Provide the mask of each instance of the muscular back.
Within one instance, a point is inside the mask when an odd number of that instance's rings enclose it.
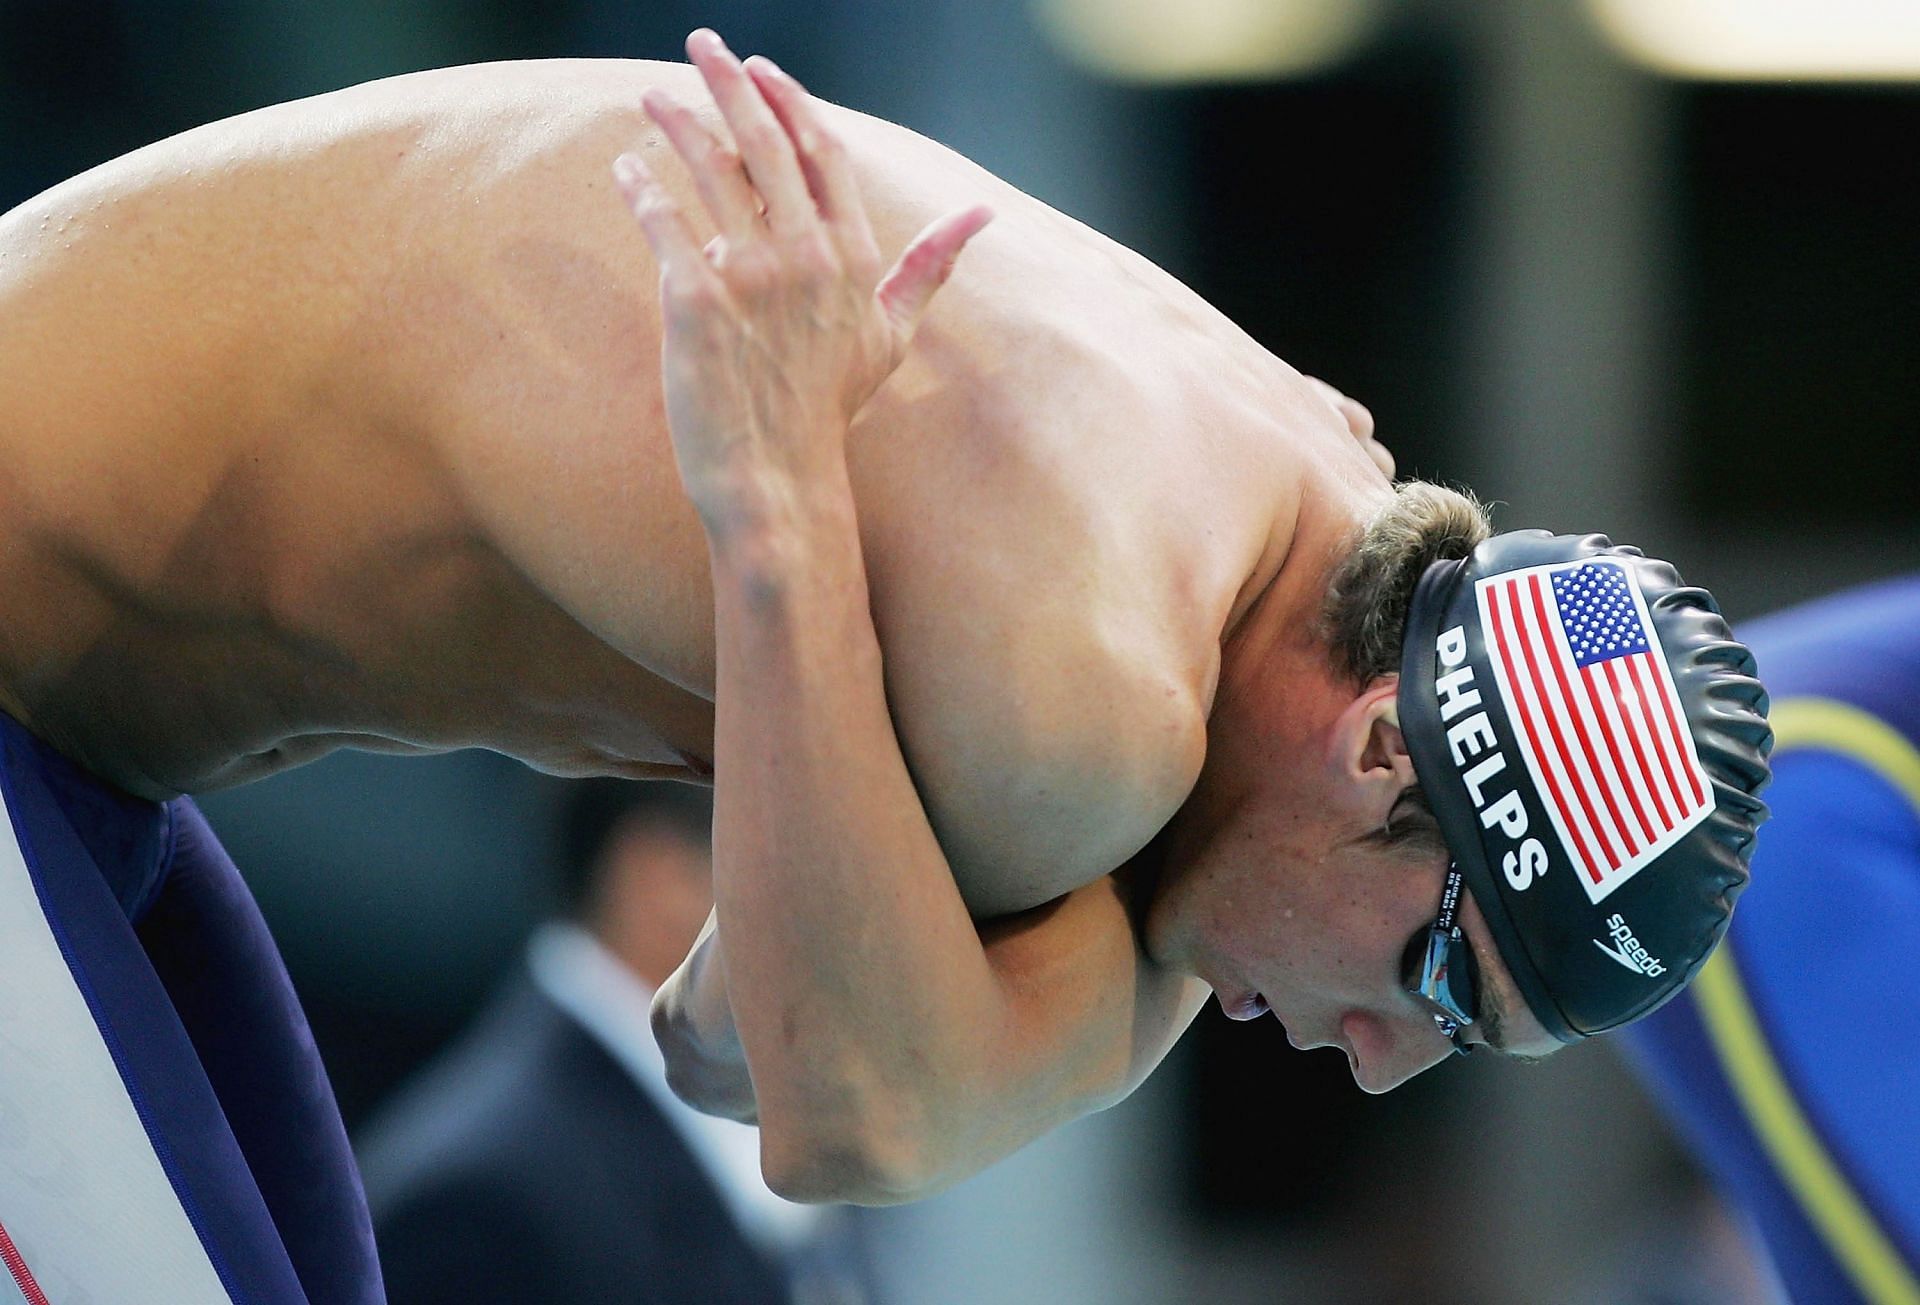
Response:
[[[498,749],[559,772],[686,773],[711,757],[713,655],[705,541],[678,487],[661,407],[655,266],[607,179],[608,160],[637,143],[679,179],[636,104],[649,81],[704,103],[690,72],[674,64],[560,62],[480,66],[403,77],[214,124],[135,153],[50,191],[0,220],[0,673],[5,706],[107,779],[153,795],[237,782],[338,746]],[[936,214],[985,198],[1000,218],[969,252],[900,371],[860,416],[848,449],[893,713],[909,763],[975,913],[1001,914],[1048,900],[1120,864],[1169,817],[1198,770],[1223,629],[1286,550],[1307,467],[1354,460],[1335,423],[1292,373],[1154,267],[911,132],[837,110],[884,246],[897,248]]]

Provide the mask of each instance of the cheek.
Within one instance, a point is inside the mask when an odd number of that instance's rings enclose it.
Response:
[[[1269,926],[1262,936],[1247,938],[1248,946],[1258,946],[1269,973],[1308,985],[1344,1001],[1373,1006],[1389,1002],[1399,987],[1398,967],[1407,940],[1422,922],[1404,891],[1404,886],[1355,866],[1352,874],[1326,876],[1272,897],[1264,914]]]
[[[1275,875],[1237,894],[1224,895],[1213,904],[1209,926],[1217,945],[1243,967],[1268,985],[1297,984],[1337,974],[1348,965],[1346,904],[1315,889],[1312,877]]]

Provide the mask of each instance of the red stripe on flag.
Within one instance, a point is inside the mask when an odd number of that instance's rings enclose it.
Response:
[[[1641,741],[1642,731],[1627,723],[1626,732],[1633,749],[1640,773],[1648,777],[1647,787],[1656,809],[1663,831],[1673,828],[1674,820],[1668,813],[1658,785],[1651,782],[1652,776]],[[1613,659],[1603,663],[1616,700],[1620,699],[1623,692]]]
[[[1500,649],[1502,664],[1513,669],[1516,664],[1508,644],[1508,619],[1500,601],[1501,588],[1505,589],[1508,602],[1514,602],[1515,582],[1509,582],[1495,590],[1495,600],[1489,605],[1493,615],[1494,636]],[[1568,819],[1565,824],[1590,879],[1598,883],[1602,877],[1590,850],[1575,823]],[[1535,757],[1544,755],[1532,711],[1523,695],[1515,692],[1514,699]],[[1543,763],[1541,767],[1542,774],[1557,809],[1565,811],[1568,805],[1555,778],[1551,767]],[[1531,661],[1531,655],[1528,651],[1526,660]]]
[[[1609,869],[1618,869],[1621,860],[1605,830],[1601,826],[1574,762],[1576,758],[1566,747],[1554,718],[1550,716],[1547,722],[1563,754],[1568,757],[1571,780],[1607,857]],[[1552,670],[1584,753],[1590,757],[1594,751],[1578,713],[1564,663],[1556,648],[1550,646],[1542,651]],[[1548,620],[1537,572],[1527,575],[1528,587],[1542,638],[1548,638],[1553,627]],[[1618,812],[1605,785],[1597,785],[1617,832],[1620,823]]]
[[[1656,711],[1646,695],[1663,696],[1663,683],[1659,676],[1656,660],[1651,653],[1642,653],[1626,659],[1629,673],[1637,686],[1642,686],[1639,698],[1644,732],[1662,762],[1662,772],[1671,788],[1670,795],[1675,811],[1675,826],[1685,822],[1698,806],[1689,801],[1687,791],[1674,775],[1674,767],[1684,770],[1688,763],[1681,740],[1671,735],[1661,722],[1669,719],[1665,713]]]
[[[1700,806],[1706,802],[1697,770],[1689,761],[1688,754],[1681,748],[1677,759],[1691,786],[1695,803]],[[1660,695],[1661,704],[1666,714],[1668,724],[1677,743],[1687,737],[1675,716],[1673,695],[1663,691]]]
[[[1625,754],[1613,732],[1593,667],[1588,667],[1578,673],[1590,707],[1607,744],[1610,758],[1624,794],[1639,823],[1640,830],[1650,845],[1657,838],[1640,802],[1626,765]],[[1600,665],[1610,667],[1610,659]],[[1630,849],[1637,854],[1638,848]]]
[[[49,1305],[48,1299],[38,1284],[7,1231],[4,1224],[0,1222],[0,1256],[22,1294],[31,1305]]]
[[[1676,778],[1669,760],[1666,738],[1658,727],[1653,705],[1655,690],[1648,687],[1645,681],[1650,672],[1643,671],[1640,661],[1641,654],[1627,659],[1629,671],[1640,694],[1642,705],[1650,726],[1650,733],[1661,768],[1675,797],[1677,806],[1684,807],[1686,794]]]

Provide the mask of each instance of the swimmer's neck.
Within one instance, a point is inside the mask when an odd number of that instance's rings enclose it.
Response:
[[[1277,513],[1266,549],[1240,589],[1221,635],[1221,684],[1258,676],[1279,649],[1317,644],[1325,640],[1321,627],[1331,575],[1356,543],[1369,520],[1393,494],[1388,484],[1357,486],[1344,481],[1306,486],[1294,499],[1290,512]]]

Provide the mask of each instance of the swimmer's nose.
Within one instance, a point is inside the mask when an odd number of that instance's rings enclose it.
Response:
[[[1340,1023],[1341,1036],[1356,1084],[1368,1094],[1384,1094],[1453,1055],[1451,1047],[1422,1012],[1417,1020],[1405,1022],[1389,1021],[1370,1013],[1355,1011],[1343,1016]]]

